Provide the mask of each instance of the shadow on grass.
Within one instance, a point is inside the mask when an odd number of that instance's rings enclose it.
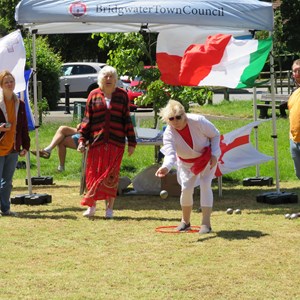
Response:
[[[18,218],[29,219],[63,219],[76,220],[80,218],[86,219],[92,221],[99,220],[103,220],[112,221],[111,219],[107,219],[103,216],[99,215],[105,212],[101,210],[96,213],[100,214],[89,218],[85,218],[80,213],[80,217],[73,215],[67,213],[69,212],[73,212],[77,213],[78,212],[82,213],[84,210],[80,207],[64,207],[66,208],[53,209],[49,209],[43,210],[41,209],[37,210],[25,211],[18,213]],[[155,217],[143,216],[139,217],[121,216],[114,216],[113,221],[131,221],[129,220],[138,221],[174,221],[178,222],[178,218],[171,218]]]
[[[218,197],[214,190],[214,203],[213,212],[222,211],[225,213],[228,208],[247,210],[247,213],[262,214],[268,215],[275,214],[284,214],[296,209],[300,205],[297,203],[269,204],[257,202],[257,196],[263,193],[270,192],[274,192],[274,188],[270,186],[267,190],[263,188],[265,187],[245,188],[232,187],[232,189],[227,189],[223,191],[222,197]],[[140,211],[141,210],[181,210],[179,197],[169,197],[163,201],[159,196],[147,195],[133,195],[129,196],[120,196],[116,198],[115,209]],[[195,191],[194,196],[194,200],[193,211],[199,210],[200,204],[200,191]],[[285,189],[283,192],[300,194],[300,189],[294,189]]]
[[[18,218],[37,219],[62,219],[77,220],[78,218],[79,217],[72,215],[66,213],[69,212],[78,212],[83,210],[79,207],[66,207],[64,208],[55,209],[49,210],[50,209],[41,210],[43,209],[29,211],[25,211],[18,213]]]
[[[260,238],[270,235],[260,231],[252,230],[224,230],[222,231],[218,231],[217,233],[216,231],[214,235],[205,236],[204,238],[200,237],[197,242],[201,242],[215,238],[222,238],[228,240],[245,240],[255,238]]]
[[[67,189],[71,187],[69,186],[71,185],[67,185],[57,184],[54,183],[50,185],[32,185],[33,190],[34,189],[43,190],[48,190],[52,188],[65,188]],[[16,186],[18,187],[13,187],[13,192],[21,192],[25,191],[28,192],[28,186]],[[79,186],[78,188],[78,193],[79,191]],[[73,187],[74,187],[74,185],[70,186]]]
[[[179,222],[177,221],[181,218],[171,218],[153,217],[139,217],[121,216],[114,216],[113,219],[107,219],[103,216],[99,216],[95,215],[95,216],[87,218],[87,220],[94,221],[100,220],[115,221],[163,221],[170,221],[170,222],[174,221]]]

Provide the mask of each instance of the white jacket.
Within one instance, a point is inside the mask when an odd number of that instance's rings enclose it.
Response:
[[[184,159],[190,159],[198,157],[202,154],[204,147],[210,146],[211,148],[212,154],[218,158],[221,154],[220,145],[220,134],[216,127],[208,120],[204,116],[195,114],[187,114],[187,121],[193,142],[193,149],[188,145],[177,131],[172,126],[168,125],[163,136],[163,146],[160,151],[165,155],[162,166],[167,168],[169,170],[174,166],[176,166],[178,170],[177,174],[178,182],[184,187],[198,186],[200,181],[196,179],[208,175],[213,177],[215,169],[210,170],[209,164],[200,174],[200,176],[196,176],[189,170],[193,164],[184,162],[178,158],[178,156]]]

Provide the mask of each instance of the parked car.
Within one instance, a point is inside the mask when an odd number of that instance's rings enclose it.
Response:
[[[87,98],[88,94],[94,89],[98,87],[97,81],[98,73],[106,64],[105,63],[83,62],[71,62],[69,63],[64,63],[62,66],[62,74],[63,74],[60,78],[60,96],[63,97],[65,96],[65,84],[69,84],[69,93],[70,97],[80,97]],[[137,105],[134,104],[134,99],[130,103],[130,110],[134,112],[137,108]],[[120,79],[118,82],[118,86],[124,88],[123,82]]]
[[[136,98],[146,93],[146,89],[143,87],[141,88],[143,81],[143,76],[142,74],[139,76],[135,76],[133,79],[128,76],[121,76],[120,79],[122,80],[124,88],[127,90],[128,96],[131,102],[133,102],[137,104],[138,108],[153,108],[153,103],[145,105],[139,104],[136,103]],[[149,72],[148,70],[152,71],[159,70],[154,66],[144,66],[144,72]],[[156,80],[154,75],[158,75],[152,72],[149,74],[152,74],[153,80]]]
[[[65,84],[69,84],[70,97],[87,97],[90,92],[94,89],[98,87],[97,80],[98,72],[106,65],[105,63],[85,62],[70,62],[62,64],[62,75],[60,78],[60,88],[59,92],[62,97],[65,95]]]
[[[131,81],[129,86],[126,87],[126,88],[130,101],[136,104],[138,108],[153,108],[153,104],[145,105],[137,104],[136,102],[136,98],[146,93],[146,90],[139,88],[140,80],[140,78],[136,77],[135,79]]]

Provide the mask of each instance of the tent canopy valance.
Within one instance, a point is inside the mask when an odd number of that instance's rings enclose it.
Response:
[[[72,1],[60,0],[56,1],[52,0],[24,0],[19,2],[16,8],[15,17],[18,24],[22,25],[32,31],[37,30],[39,34],[105,32],[137,32],[142,28],[147,29],[152,32],[158,32],[164,29],[176,28],[181,25],[191,25],[199,27],[216,27],[221,28],[225,27],[246,29],[253,30],[262,30],[273,31],[273,13],[272,4],[255,0],[213,0],[209,1],[197,0],[163,0],[149,1],[133,0],[111,1],[107,0],[97,1]]]

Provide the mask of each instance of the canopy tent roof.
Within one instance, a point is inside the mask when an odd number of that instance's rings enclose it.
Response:
[[[18,24],[22,25],[32,31],[37,30],[38,34],[80,33],[99,32],[136,32],[141,29],[146,29],[152,32],[158,32],[164,29],[174,28],[184,25],[191,25],[199,27],[208,27],[229,28],[273,31],[273,9],[271,3],[263,2],[256,0],[212,0],[208,1],[200,0],[157,0],[153,1],[131,0],[124,0],[116,1],[106,0],[98,1],[92,0],[88,1],[46,0],[24,0],[19,2],[16,8],[15,17]]]

